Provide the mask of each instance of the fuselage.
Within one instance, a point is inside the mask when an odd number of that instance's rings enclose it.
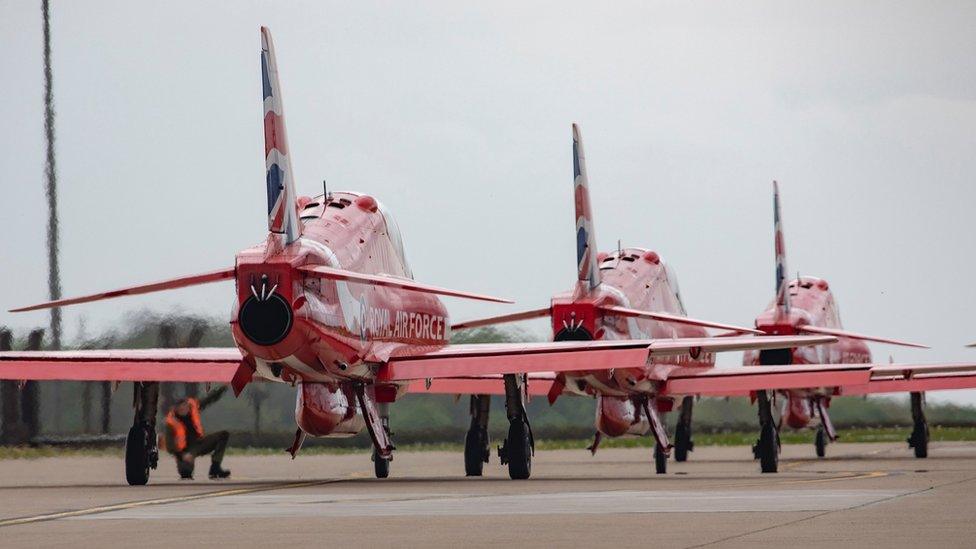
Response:
[[[801,277],[788,283],[790,307],[788,312],[777,306],[775,298],[764,312],[757,317],[755,322],[756,328],[770,335],[794,335],[799,333],[798,327],[806,325],[829,328],[842,328],[839,309],[826,280],[814,277]],[[871,352],[863,341],[840,337],[836,343],[780,350],[758,351],[746,351],[743,358],[743,364],[749,366],[792,364],[846,364],[871,362]],[[783,391],[787,402],[784,418],[786,424],[794,428],[802,428],[809,424],[813,416],[810,397],[820,395],[829,397],[832,388],[808,388],[800,390]]]
[[[335,434],[336,430],[358,432],[363,422],[354,420],[356,405],[347,388],[350,382],[368,382],[375,379],[377,365],[403,346],[428,346],[433,349],[446,345],[450,337],[450,324],[445,306],[435,295],[386,287],[303,276],[296,268],[303,265],[321,265],[370,274],[382,274],[412,279],[397,225],[388,211],[371,196],[341,191],[327,196],[299,199],[302,236],[284,248],[274,234],[266,242],[236,254],[236,296],[231,321],[233,336],[246,361],[254,366],[256,375],[274,381],[302,384],[295,417],[303,429],[313,435]],[[405,384],[376,387],[376,400],[389,402],[405,389]]]
[[[600,283],[591,290],[585,282],[580,282],[572,291],[554,296],[551,303],[552,332],[554,341],[647,339],[685,337],[707,337],[706,329],[699,327],[617,315],[602,311],[599,306],[616,306],[681,316],[686,315],[673,271],[667,267],[656,252],[641,248],[626,248],[609,254],[600,254],[598,259]],[[566,392],[597,397],[596,424],[598,431],[610,436],[645,433],[649,426],[635,402],[635,398],[645,398],[657,393],[657,381],[665,378],[667,372],[679,366],[714,367],[714,353],[700,352],[695,355],[655,357],[642,368],[566,372],[564,379]]]

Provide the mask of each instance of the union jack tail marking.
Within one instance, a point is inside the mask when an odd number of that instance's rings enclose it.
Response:
[[[576,235],[578,270],[578,280],[588,282],[588,286],[591,290],[600,284],[600,278],[599,267],[597,263],[597,251],[588,190],[588,180],[582,141],[579,128],[574,122],[572,126],[573,138],[574,188],[576,223]]]
[[[292,165],[290,160],[277,67],[273,43],[269,30],[265,27],[261,27],[262,46],[261,59],[263,92],[268,220],[268,230],[273,233],[283,234],[286,244],[293,242],[300,236],[300,229],[294,185]]]
[[[774,219],[775,259],[776,263],[775,284],[777,309],[782,312],[788,314],[790,310],[789,293],[787,288],[788,284],[786,277],[787,270],[785,244],[784,240],[781,217],[780,200],[777,181],[773,181],[774,193],[774,199],[773,203],[774,211]]]

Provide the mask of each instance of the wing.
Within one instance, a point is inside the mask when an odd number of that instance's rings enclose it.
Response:
[[[441,378],[428,380],[418,380],[410,382],[408,389],[408,393],[468,395],[505,395],[504,383],[502,375],[487,375],[485,376],[470,376],[451,378]],[[527,386],[529,395],[534,396],[540,396],[547,395],[555,380],[556,374],[552,372],[529,373]]]
[[[837,339],[829,336],[775,336],[763,337],[741,336],[718,338],[681,338],[662,340],[640,340],[453,345],[430,350],[419,347],[406,347],[394,352],[378,371],[378,381],[409,381],[423,379],[457,378],[514,373],[558,372],[623,368],[638,368],[646,365],[650,357],[684,355],[703,351],[712,352],[781,348],[830,343]]]
[[[100,350],[36,352],[26,352],[12,351],[0,353],[0,379],[17,380],[119,381],[215,382],[229,383],[243,360],[238,348],[189,348],[181,349]]]
[[[929,364],[872,364],[870,381],[864,385],[839,387],[838,394],[845,395],[860,395],[874,393],[911,392],[976,388],[976,363],[933,363]]]
[[[843,386],[862,386],[870,381],[870,365],[862,364],[850,364],[848,365],[795,365],[773,366],[746,366],[714,368],[681,368],[671,371],[664,381],[660,391],[661,395],[688,394],[707,396],[745,396],[753,391],[779,389],[783,390]]]
[[[976,363],[933,363],[929,364],[860,364],[757,366],[745,366],[726,368],[681,368],[671,371],[663,385],[662,394],[693,394],[707,396],[743,396],[757,390],[780,389],[810,389],[827,388],[835,395],[862,395],[874,393],[915,392],[976,388]]]

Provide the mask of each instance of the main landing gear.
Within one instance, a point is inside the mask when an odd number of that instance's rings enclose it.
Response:
[[[830,442],[835,442],[838,436],[834,428],[827,412],[827,406],[829,403],[829,398],[819,397],[814,397],[813,406],[820,419],[820,424],[818,425],[815,437],[815,447],[816,455],[821,458],[825,456],[826,445]]]
[[[929,439],[929,431],[926,418],[924,414],[924,404],[925,396],[923,392],[912,392],[910,396],[912,416],[914,424],[912,434],[907,440],[909,447],[914,449],[915,458],[926,458]]]
[[[144,485],[148,483],[151,469],[157,469],[159,454],[156,437],[155,424],[158,402],[159,386],[158,382],[134,382],[133,405],[135,411],[133,424],[128,433],[125,446],[125,471],[127,483],[131,485]]]
[[[376,403],[373,388],[360,385],[355,389],[365,423],[374,447],[372,458],[376,478],[388,478],[390,471],[390,463],[393,458],[392,452],[395,448],[392,442],[392,434],[389,427],[389,403]]]
[[[654,453],[653,453],[656,474],[666,474],[667,468],[667,462],[672,446],[669,442],[665,425],[657,411],[656,402],[650,402],[645,398],[640,404],[651,426],[651,433],[654,437],[655,441]]]
[[[779,439],[779,431],[772,413],[772,400],[769,393],[765,391],[757,391],[757,398],[758,412],[760,423],[760,436],[753,448],[754,457],[760,460],[761,469],[762,473],[776,473],[778,469]]]
[[[685,396],[682,400],[680,412],[675,431],[674,454],[676,462],[685,462],[688,457],[688,452],[693,451],[694,445],[692,438],[692,413],[694,401],[694,396]]]
[[[471,421],[469,429],[465,436],[464,456],[465,472],[466,476],[482,476],[484,464],[488,463],[490,454],[490,442],[488,432],[488,424],[490,405],[490,395],[470,395],[470,409]]]
[[[528,420],[525,406],[527,398],[526,387],[526,376],[522,374],[504,374],[504,380],[506,395],[506,413],[510,424],[507,437],[503,445],[497,450],[502,465],[508,464],[510,479],[529,479],[531,472],[531,459],[534,452],[534,440]]]

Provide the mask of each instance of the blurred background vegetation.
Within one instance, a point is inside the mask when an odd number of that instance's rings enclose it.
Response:
[[[204,428],[231,430],[233,446],[287,447],[296,429],[294,418],[295,390],[288,385],[277,383],[251,383],[238,399],[229,394],[204,412]],[[126,315],[120,327],[105,333],[93,334],[75,343],[75,348],[148,348],[165,346],[233,347],[228,323],[224,320],[186,315],[164,316],[147,312]],[[441,395],[407,395],[391,407],[391,424],[397,443],[460,443],[468,426],[468,399]],[[47,382],[40,384],[40,435],[44,437],[102,433],[101,383]],[[576,440],[591,437],[593,433],[594,403],[593,399],[563,396],[551,407],[543,396],[530,401],[529,412],[537,439]],[[911,419],[907,395],[894,397],[835,398],[831,408],[833,422],[840,430],[870,427],[910,427]],[[752,433],[756,427],[756,412],[746,398],[704,399],[697,402],[694,412],[695,431],[699,433]],[[125,434],[132,422],[132,383],[123,383],[112,392],[108,433]],[[931,426],[976,426],[976,408],[949,404],[928,405],[927,413]],[[526,334],[515,329],[485,328],[456,334],[453,341],[472,343],[485,342],[528,341]],[[502,399],[497,398],[492,402],[491,435],[496,440],[503,438],[507,427]],[[369,439],[362,434],[350,439],[309,439],[308,446],[366,447]],[[189,390],[186,383],[169,384],[161,389],[160,415],[166,411],[164,398],[179,399]],[[14,336],[14,349],[24,349],[27,336],[26,332]],[[201,384],[197,388],[201,394],[207,389]]]

